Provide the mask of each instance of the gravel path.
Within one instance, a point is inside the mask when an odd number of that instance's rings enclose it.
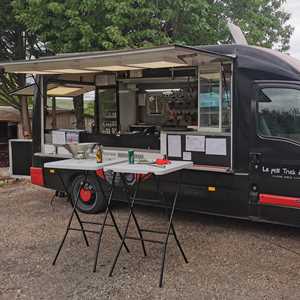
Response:
[[[158,288],[160,260],[160,244],[146,244],[149,256],[143,258],[139,242],[128,241],[131,253],[122,252],[113,277],[109,278],[108,273],[119,242],[115,232],[110,228],[105,229],[97,273],[92,273],[93,259],[95,248],[95,237],[90,235],[91,247],[86,248],[80,233],[71,232],[55,267],[51,263],[63,234],[66,222],[71,210],[70,205],[63,199],[56,200],[54,210],[48,205],[52,192],[23,182],[0,189],[0,299],[150,299],[296,299],[300,299],[300,231],[292,228],[263,224],[259,224],[222,218],[180,213],[176,215],[176,227],[189,260],[189,264],[184,263],[172,238],[169,244],[166,267],[164,288]],[[160,228],[164,220],[162,213],[156,209],[138,208],[137,212],[143,224]],[[127,211],[125,207],[116,209],[115,213],[120,224],[124,227]],[[86,216],[90,219],[95,219],[100,216]]]

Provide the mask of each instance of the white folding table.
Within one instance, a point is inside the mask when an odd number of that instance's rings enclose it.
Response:
[[[101,180],[98,180],[101,188],[101,192],[107,205],[106,212],[102,223],[96,222],[82,221],[77,210],[77,204],[80,197],[80,190],[85,187],[86,182],[89,174],[98,178],[95,171],[101,170],[105,167],[124,162],[124,159],[108,160],[101,163],[97,163],[95,159],[67,159],[63,160],[45,163],[43,167],[51,170],[50,173],[58,176],[65,191],[71,203],[72,203],[71,196],[65,182],[64,182],[62,174],[64,170],[77,170],[84,175],[84,179],[80,184],[77,195],[73,202],[73,209],[67,225],[66,231],[64,235],[53,262],[54,266],[59,255],[69,231],[81,231],[83,235],[86,245],[89,246],[88,240],[86,234],[86,232],[98,234],[99,235],[97,245],[93,270],[95,272],[96,270],[101,240],[105,225],[106,226],[111,226],[115,228],[118,235],[122,241],[122,236],[118,227],[114,216],[111,210],[110,206],[111,195],[106,202],[106,196],[102,184]],[[90,230],[84,228],[84,224],[97,225],[101,225],[100,231]],[[72,221],[75,213],[75,215],[80,225],[80,229],[72,227]],[[108,214],[110,215],[112,220],[113,224],[106,224]],[[129,252],[127,245],[125,245],[126,250]],[[111,188],[110,195],[112,192]]]
[[[128,203],[129,213],[121,244],[116,255],[110,271],[109,276],[112,276],[116,264],[123,246],[125,246],[125,240],[129,239],[141,241],[143,252],[146,257],[146,253],[145,242],[159,243],[163,245],[161,268],[160,274],[159,287],[162,287],[166,253],[169,235],[173,235],[177,245],[186,263],[189,262],[188,261],[177,236],[173,223],[173,218],[177,200],[179,196],[181,188],[181,170],[191,167],[194,163],[186,161],[170,161],[170,164],[162,165],[137,164],[121,163],[104,167],[104,171],[109,170],[113,172],[112,190],[111,191],[110,197],[113,197],[113,193],[115,188],[115,182],[116,174],[120,174],[121,180],[123,184],[126,198]],[[178,176],[177,189],[173,199],[173,201],[166,207],[170,209],[170,215],[169,217],[167,231],[164,232],[150,229],[141,228],[134,212],[134,204],[139,190],[139,186],[141,182],[141,176],[149,174],[153,175],[156,181],[157,191],[163,201],[166,203],[163,192],[160,191],[158,181],[157,182],[158,177],[176,172],[178,171]],[[166,235],[164,241],[158,240],[145,239],[142,232],[148,232],[160,234]],[[135,187],[132,192],[126,181],[126,174],[134,174],[137,176]],[[131,219],[131,216],[133,218],[139,237],[128,236],[128,230]]]

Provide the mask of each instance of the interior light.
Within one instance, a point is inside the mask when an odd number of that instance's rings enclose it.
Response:
[[[148,93],[166,93],[179,92],[183,90],[179,88],[174,88],[176,89],[146,89],[145,91]]]
[[[155,62],[149,62],[134,64],[130,64],[130,66],[141,68],[166,68],[179,67],[186,66],[186,64],[182,63],[175,62],[169,61],[157,61]]]
[[[91,70],[75,69],[58,69],[54,70],[46,70],[46,72],[51,72],[53,74],[61,74],[59,73],[66,74],[73,74],[90,73],[95,73],[95,71]]]
[[[110,66],[106,66],[92,67],[88,68],[92,70],[106,71],[110,71],[114,72],[123,71],[138,70],[142,68],[140,68],[131,66],[117,65],[114,65]]]
[[[50,96],[67,96],[71,94],[82,90],[82,88],[78,87],[70,87],[60,86],[48,90],[47,94]]]
[[[212,80],[219,80],[220,78],[220,73],[203,74],[201,74],[200,72],[200,77],[201,79]]]

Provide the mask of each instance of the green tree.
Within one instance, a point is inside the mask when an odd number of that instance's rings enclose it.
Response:
[[[21,32],[31,32],[43,42],[42,46],[55,52],[74,52],[113,49],[131,47],[145,47],[170,43],[174,43],[194,45],[222,43],[229,43],[229,33],[225,27],[228,20],[240,25],[250,44],[271,47],[275,46],[281,50],[287,50],[293,29],[288,23],[289,15],[282,8],[286,0],[16,0],[12,1],[4,0],[5,4],[12,3],[14,10],[13,20],[9,20],[9,24],[16,22],[21,28]],[[77,97],[74,101],[74,106],[78,128],[82,128],[84,122],[80,119],[83,109],[83,97]],[[3,10],[3,15],[11,15],[11,12],[7,13]]]
[[[13,8],[10,0],[0,0],[0,61],[24,59],[29,56],[34,56],[42,51],[38,48],[36,36],[32,33],[28,32],[24,24],[22,24],[16,20]],[[31,133],[31,128],[29,118],[27,98],[25,97],[18,97],[10,95],[10,92],[25,85],[26,81],[25,74],[1,74],[0,97],[0,104],[4,105],[8,105],[13,107],[20,111],[21,120],[24,137],[30,137]]]
[[[218,1],[211,0],[210,2],[216,4],[212,7],[218,15],[223,15],[234,23],[239,24],[242,30],[245,34],[249,44],[261,46],[270,48],[275,47],[282,51],[285,51],[289,49],[289,44],[290,38],[293,32],[293,27],[288,24],[290,14],[285,11],[283,7],[287,0],[216,0]],[[221,40],[222,41],[226,41],[226,32]],[[225,24],[222,25],[223,19],[220,23],[223,28]]]
[[[287,23],[290,16],[283,9],[283,5],[287,0],[49,0],[15,0],[13,3],[18,17],[18,21],[25,25],[33,32],[52,50],[56,52],[67,52],[121,48],[128,47],[144,47],[169,43],[180,43],[196,45],[229,41],[229,35],[225,25],[228,19],[241,26],[251,44],[272,47],[276,46],[281,50],[288,50],[289,40],[293,30],[291,26]]]

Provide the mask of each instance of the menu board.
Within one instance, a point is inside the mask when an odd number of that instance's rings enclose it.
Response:
[[[224,135],[208,134],[206,135],[186,133],[181,134],[177,133],[163,133],[166,134],[166,138],[161,138],[161,153],[164,154],[166,150],[169,159],[178,160],[182,160],[191,161],[196,164],[203,165],[219,166],[230,167],[231,153],[230,149],[231,143],[231,137],[228,135]]]

